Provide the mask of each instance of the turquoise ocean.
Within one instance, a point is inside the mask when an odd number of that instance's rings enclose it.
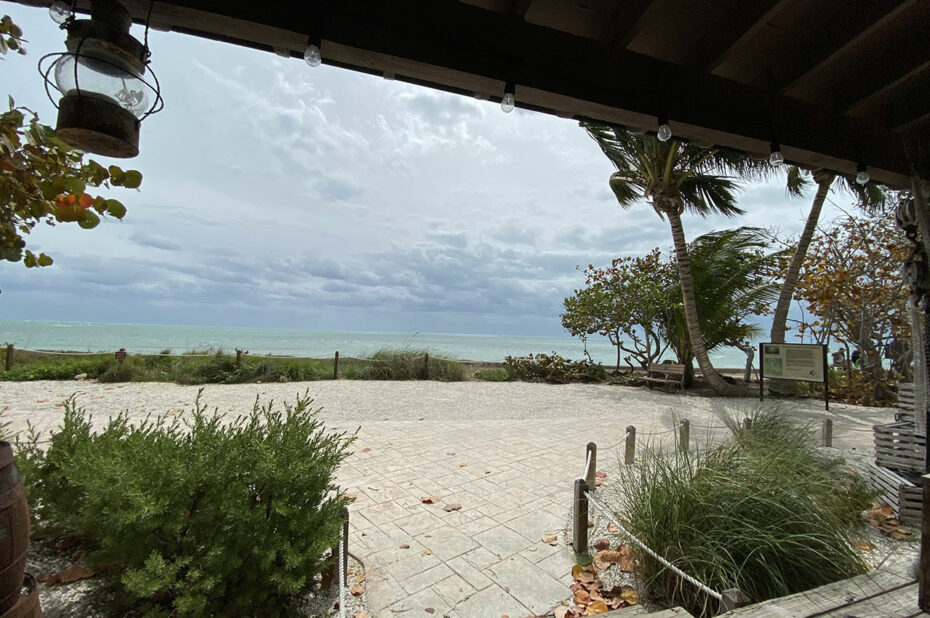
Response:
[[[582,359],[584,347],[580,340],[567,337],[539,337],[437,333],[321,332],[288,329],[165,325],[0,320],[0,343],[12,343],[19,349],[87,352],[112,351],[124,348],[131,353],[157,353],[167,349],[176,354],[192,350],[218,350],[231,351],[238,348],[257,354],[285,355],[303,357],[331,357],[336,350],[342,356],[366,357],[383,348],[425,348],[431,353],[461,360],[501,362],[505,357],[554,352],[574,360]],[[616,364],[616,350],[605,338],[588,339],[587,348],[593,359],[608,365]],[[728,348],[711,353],[712,360],[718,367],[742,367],[745,363],[745,355],[737,349]]]

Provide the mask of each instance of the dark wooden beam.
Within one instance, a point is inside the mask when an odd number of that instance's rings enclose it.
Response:
[[[706,72],[711,72],[726,60],[737,43],[755,34],[766,22],[769,17],[784,4],[786,0],[742,0],[721,19],[714,24],[696,45],[695,54],[697,65]]]
[[[818,33],[801,44],[792,47],[780,57],[773,59],[769,75],[773,82],[770,86],[781,92],[788,90],[803,78],[816,70],[833,57],[852,47],[885,22],[887,18],[895,12],[920,0],[850,0],[839,13],[827,21]]]
[[[615,12],[613,20],[614,26],[613,33],[611,37],[611,47],[615,49],[625,49],[629,44],[639,33],[644,25],[644,17],[654,0],[629,0],[621,3]]]
[[[909,130],[915,124],[926,119],[930,114],[930,105],[928,101],[930,90],[930,69],[911,84],[905,92],[899,94],[886,108],[885,112],[887,125],[899,131]]]
[[[883,90],[926,69],[930,64],[930,10],[926,10],[912,19],[903,20],[901,30],[896,37],[883,40],[881,44],[871,49],[868,56],[858,61],[853,75],[847,82],[831,89],[827,96],[832,100],[832,106],[839,111],[847,111],[857,103],[877,94]]]

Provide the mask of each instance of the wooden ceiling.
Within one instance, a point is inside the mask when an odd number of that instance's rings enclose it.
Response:
[[[323,62],[471,96],[499,101],[507,81],[515,82],[517,106],[566,117],[597,120],[655,131],[657,115],[667,117],[676,136],[733,147],[767,157],[770,142],[777,139],[787,160],[854,175],[857,162],[866,164],[873,179],[907,188],[913,173],[930,180],[930,0],[282,0],[268,1],[155,0],[151,26],[300,57],[310,37],[321,40]],[[123,0],[137,21],[143,20],[150,8],[150,0]],[[18,0],[27,5],[48,5],[48,0]],[[78,10],[89,7],[88,0],[78,0]]]

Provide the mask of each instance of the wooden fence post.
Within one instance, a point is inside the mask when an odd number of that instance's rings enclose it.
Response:
[[[586,447],[586,459],[587,467],[585,471],[585,481],[589,487],[595,486],[597,458],[597,445],[593,442],[589,442]]]
[[[427,351],[424,355],[424,369],[425,379],[428,380],[430,379],[429,355]]]
[[[624,460],[625,465],[632,465],[635,460],[635,452],[636,430],[634,426],[627,426],[627,432],[628,436],[626,440]]]
[[[574,559],[576,563],[585,566],[591,563],[591,558],[588,552],[588,526],[589,508],[587,494],[589,487],[584,479],[577,479],[574,484],[573,517],[573,545]]]
[[[832,447],[832,441],[833,425],[831,419],[824,419],[822,427],[822,446],[827,447]]]
[[[13,356],[14,344],[7,344],[6,348],[5,369],[7,372],[12,368],[13,360]]]
[[[339,369],[339,353],[340,352],[336,351],[334,357],[334,364],[333,379],[338,381]]]
[[[679,448],[681,453],[687,454],[689,449],[690,435],[690,423],[688,419],[684,419],[680,421],[679,434]]]
[[[240,348],[236,348],[236,362],[235,360],[236,367],[240,367],[241,365],[242,356],[243,352]]]
[[[922,510],[918,581],[918,607],[925,611],[930,610],[930,508],[926,508],[930,499],[930,474],[926,474],[921,477],[924,507]]]
[[[751,429],[752,424],[752,420],[748,417],[747,417],[745,418],[744,418],[742,423],[743,429],[747,431]]]

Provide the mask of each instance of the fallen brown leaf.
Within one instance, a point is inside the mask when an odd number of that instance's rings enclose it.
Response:
[[[410,547],[410,545],[408,544],[402,544],[398,547],[401,549],[409,549]]]
[[[356,576],[355,581],[360,584],[364,582],[366,579],[366,574],[363,573]]]
[[[598,478],[607,478],[607,474],[601,471],[597,471],[595,475],[597,479]]]
[[[74,582],[92,577],[95,573],[92,569],[78,565],[74,565],[67,568],[58,573],[58,576],[61,584],[69,584]]]
[[[635,589],[631,587],[625,587],[623,591],[620,596],[627,604],[632,605],[636,605],[638,602],[638,595]]]
[[[486,474],[486,475],[491,473],[491,471],[490,470],[486,470],[484,474]]]
[[[431,549],[428,548],[422,552],[421,555],[421,556],[425,556],[432,555],[432,553]]]
[[[361,610],[355,614],[354,618],[368,618],[368,615],[366,611],[362,610]]]
[[[609,549],[610,545],[610,540],[601,538],[595,541],[591,546],[597,551]]]
[[[455,456],[455,452],[447,452],[447,456]]]
[[[460,504],[449,504],[444,507],[443,508],[444,511],[449,512],[457,511],[462,509],[462,505]]]
[[[420,421],[423,421],[424,419],[424,417],[421,417],[416,420]]]
[[[435,609],[431,607],[428,607],[424,609],[425,612],[429,614],[434,614],[436,610]]]
[[[467,463],[461,463],[460,462],[459,467],[467,467]]]
[[[360,585],[354,585],[350,590],[351,595],[357,597],[363,595],[365,592],[365,588]]]
[[[616,525],[611,522],[607,524],[607,530],[612,533],[616,533],[615,534],[620,532],[620,528]]]
[[[574,592],[573,599],[577,605],[584,606],[591,602],[591,598],[589,593],[585,589],[581,589]]]
[[[372,449],[368,447],[364,448],[363,448],[361,452],[363,453],[367,453],[371,452]]]
[[[436,503],[440,501],[440,498],[435,496],[428,496],[426,497],[421,497],[421,502],[424,504],[432,504]]]
[[[344,499],[350,500],[354,500],[357,498],[357,494],[346,492],[348,493],[343,493],[341,497]]]
[[[566,618],[569,612],[569,608],[565,606],[559,606],[553,611],[554,618]]]
[[[870,551],[874,549],[874,545],[866,541],[857,540],[854,543],[856,547],[864,551]]]
[[[558,538],[557,534],[551,533],[543,535],[542,540],[543,542],[552,546],[556,546],[558,543]]]
[[[585,616],[589,616],[602,614],[606,614],[609,610],[608,606],[604,601],[600,600],[601,601],[595,601],[588,605],[583,615]]]

